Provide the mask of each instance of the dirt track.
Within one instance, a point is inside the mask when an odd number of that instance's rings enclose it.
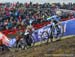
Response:
[[[51,43],[46,44],[42,44],[42,45],[30,48],[27,50],[23,50],[16,52],[13,51],[13,52],[4,53],[0,54],[0,57],[57,57],[55,56],[60,57],[66,57],[64,56],[71,57],[75,57],[74,53],[75,55],[75,37],[70,37],[72,38],[65,39],[60,41],[56,41]]]

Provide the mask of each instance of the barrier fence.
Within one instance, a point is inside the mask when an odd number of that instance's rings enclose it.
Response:
[[[66,21],[62,22],[62,24],[64,27],[64,35],[63,36],[75,35],[75,19],[73,19]],[[39,42],[41,40],[41,36],[40,36],[44,31],[48,31],[48,33],[50,33],[50,29],[49,28],[50,24],[48,24],[48,25],[44,27],[34,31],[32,35],[34,39],[35,42]],[[10,40],[10,46],[11,46],[15,43],[16,39],[14,38]]]
[[[64,35],[62,36],[74,35],[75,35],[75,19],[71,19],[73,20],[70,20],[62,22],[62,24],[64,27]],[[45,31],[46,31],[50,32],[49,28],[50,24],[40,29],[36,30],[33,34],[35,41],[39,41],[41,39],[40,35]]]

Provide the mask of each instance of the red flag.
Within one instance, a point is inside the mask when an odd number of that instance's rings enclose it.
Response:
[[[2,44],[6,45],[7,47],[9,44],[9,39],[6,37],[8,36],[6,36],[0,32],[0,40],[2,40]]]

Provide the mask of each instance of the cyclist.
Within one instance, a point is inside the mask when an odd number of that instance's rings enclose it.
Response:
[[[31,46],[32,42],[31,36],[32,36],[33,31],[33,27],[31,26],[27,26],[27,27],[24,34],[25,37],[24,37],[28,46]]]
[[[61,22],[61,18],[62,12],[61,11],[57,11],[56,14],[57,15],[52,16],[51,19],[51,27],[50,25],[51,31],[51,35],[53,38],[53,34],[56,34],[56,38],[58,38],[59,34],[61,34],[61,32],[62,26],[60,22]]]

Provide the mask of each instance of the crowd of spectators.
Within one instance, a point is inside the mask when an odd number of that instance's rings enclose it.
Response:
[[[31,21],[33,21],[32,25],[33,24],[40,23],[44,21],[46,21],[47,18],[52,16],[55,15],[55,9],[62,9],[75,10],[75,3],[71,4],[73,3],[65,4],[66,3],[61,4],[59,3],[55,3],[49,4],[50,3],[38,4],[39,3],[33,4],[32,2],[23,4],[18,2],[16,3],[0,3],[0,31],[8,29],[16,28],[19,29],[22,27],[25,28],[26,26],[31,24]],[[64,12],[63,14],[63,18],[70,16],[69,15],[69,14],[74,16],[75,18],[75,13],[70,13],[72,14]]]

